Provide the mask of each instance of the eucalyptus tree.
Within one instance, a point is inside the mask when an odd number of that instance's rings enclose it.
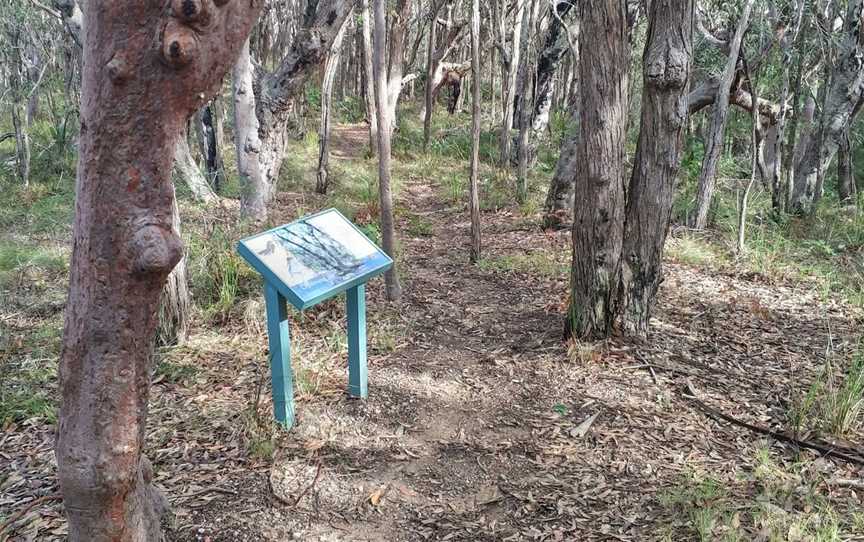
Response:
[[[304,26],[297,30],[289,47],[274,71],[268,71],[262,66],[254,66],[249,45],[244,46],[233,72],[235,145],[242,192],[241,209],[245,216],[260,221],[267,218],[267,207],[274,194],[276,183],[289,141],[289,121],[297,97],[315,68],[324,61],[354,4],[352,0],[321,0],[309,3]]]
[[[342,45],[350,18],[346,18],[334,41],[326,58],[321,86],[321,109],[319,135],[319,155],[317,173],[316,193],[326,194],[330,183],[329,161],[332,117],[332,95],[336,74],[342,55]]]
[[[705,144],[706,146],[697,188],[696,204],[690,224],[697,229],[704,229],[707,224],[716,181],[717,170],[723,147],[723,139],[728,118],[730,89],[737,70],[742,40],[750,22],[750,16],[755,0],[745,0],[735,32],[728,44],[728,53],[724,69],[718,81],[718,91],[714,100],[711,123]]]
[[[649,9],[647,37],[643,57],[643,88],[640,132],[628,191],[621,262],[621,321],[626,332],[637,335],[646,335],[657,292],[662,281],[662,260],[683,150],[689,112],[688,95],[693,54],[694,0],[653,0]]]
[[[471,246],[470,259],[474,264],[481,259],[481,233],[479,199],[479,170],[480,162],[479,155],[481,128],[481,86],[480,53],[480,32],[481,26],[479,0],[472,0],[471,31],[471,55],[472,69],[475,75],[472,79],[472,146],[470,162],[469,197],[469,209],[471,224]]]
[[[159,297],[166,278],[182,256],[182,244],[172,225],[173,191],[170,178],[175,146],[189,116],[215,94],[257,17],[261,4],[255,0],[172,0],[168,9],[161,3],[116,0],[84,11],[81,131],[70,281],[59,373],[62,397],[56,451],[59,480],[69,524],[69,540],[92,542],[161,540],[160,519],[167,503],[153,484],[153,469],[143,453],[152,365],[151,346],[156,326]]]
[[[864,0],[850,0],[841,26],[836,58],[820,91],[823,98],[817,129],[811,130],[802,137],[801,145],[802,153],[795,167],[791,204],[791,210],[801,213],[812,212],[814,205],[822,195],[822,179],[839,148],[843,145],[846,131],[860,110],[861,103],[864,99],[864,38],[861,33],[864,16]],[[830,32],[833,21],[828,21],[829,27],[825,30]]]
[[[383,250],[394,258],[396,241],[391,183],[391,144],[395,111],[402,84],[402,58],[410,2],[406,0],[399,0],[395,10],[388,13],[386,0],[373,0],[374,25],[373,42],[373,68],[378,126],[377,140],[378,144],[380,218]],[[400,299],[402,293],[399,278],[394,265],[385,275],[387,298],[392,301]],[[389,67],[387,60],[389,51]]]
[[[579,77],[583,82],[576,153],[575,167],[565,173],[573,180],[575,202],[572,235],[573,257],[567,330],[577,338],[605,337],[614,325],[624,228],[626,141],[629,106],[630,30],[628,22],[628,6],[626,0],[600,0],[596,2],[584,2],[579,5],[581,28]]]

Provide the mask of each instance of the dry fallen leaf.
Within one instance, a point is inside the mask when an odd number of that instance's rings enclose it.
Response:
[[[575,438],[581,438],[585,436],[590,429],[597,417],[598,417],[599,413],[595,413],[587,418],[576,427],[570,431],[570,435]]]
[[[374,506],[378,506],[383,498],[388,489],[387,486],[381,486],[372,493],[368,498],[369,502]]]

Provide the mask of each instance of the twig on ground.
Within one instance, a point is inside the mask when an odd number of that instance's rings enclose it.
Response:
[[[316,473],[314,478],[310,485],[299,494],[295,500],[292,506],[297,506],[302,498],[315,486],[320,477],[322,466],[320,458],[317,465]]]
[[[765,435],[780,441],[792,444],[799,447],[816,451],[826,456],[840,459],[860,465],[864,465],[864,457],[844,453],[834,448],[803,440],[766,428],[751,424],[724,413],[709,406],[698,398],[697,393],[692,383],[688,377],[687,382],[687,393],[682,395],[693,402],[698,408],[711,417],[749,430],[753,432]]]

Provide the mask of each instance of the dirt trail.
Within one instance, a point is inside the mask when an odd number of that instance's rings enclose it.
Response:
[[[264,495],[257,511],[243,518],[226,510],[203,518],[216,539],[232,540],[261,524],[260,537],[311,540],[646,540],[661,538],[661,525],[674,525],[681,519],[660,504],[660,496],[693,468],[733,481],[749,464],[757,437],[707,419],[679,394],[686,378],[729,413],[766,425],[782,420],[783,390],[806,383],[827,343],[829,325],[839,348],[855,326],[844,307],[825,305],[821,319],[811,319],[816,294],[732,276],[714,276],[670,263],[651,343],[639,345],[611,341],[594,352],[571,354],[561,339],[561,308],[567,276],[531,268],[538,255],[566,267],[570,236],[565,232],[550,234],[519,224],[506,212],[483,215],[485,255],[489,262],[527,262],[517,269],[468,266],[468,223],[464,210],[444,205],[433,181],[413,181],[402,192],[400,207],[432,224],[430,236],[403,237],[405,298],[395,310],[404,324],[408,340],[392,354],[371,358],[369,400],[303,404],[292,440],[297,444],[276,461],[278,493],[305,495],[294,509]],[[403,212],[400,231],[409,230]],[[371,310],[387,311],[379,300]]]
[[[720,275],[669,263],[650,343],[637,345],[613,339],[593,350],[570,349],[562,341],[562,304],[566,294],[569,233],[546,233],[505,211],[483,214],[485,266],[468,265],[468,222],[465,210],[444,204],[434,181],[412,180],[401,192],[400,232],[410,232],[412,217],[420,217],[432,228],[422,236],[402,235],[405,300],[390,308],[381,300],[381,281],[369,285],[370,335],[382,324],[398,327],[393,351],[371,351],[368,401],[351,401],[340,392],[342,380],[327,388],[338,391],[305,398],[298,407],[298,426],[280,438],[273,461],[249,459],[239,427],[261,374],[265,333],[259,326],[255,348],[247,342],[218,346],[218,332],[193,337],[189,349],[203,373],[179,386],[163,381],[155,385],[148,451],[177,511],[170,540],[267,540],[344,541],[660,540],[672,525],[673,540],[689,540],[673,510],[661,504],[661,495],[694,469],[709,472],[742,493],[752,489],[739,481],[739,472],[751,469],[756,436],[707,418],[680,394],[688,378],[707,400],[731,414],[768,427],[783,421],[785,393],[792,387],[805,387],[830,339],[839,352],[849,347],[856,324],[848,307],[819,301],[816,293],[765,282],[761,278]],[[35,459],[13,463],[23,471],[51,468],[48,432]],[[346,144],[338,127],[334,149],[365,151],[365,145]],[[25,435],[5,438],[7,446],[20,446]],[[848,465],[836,464],[832,469],[851,478]]]

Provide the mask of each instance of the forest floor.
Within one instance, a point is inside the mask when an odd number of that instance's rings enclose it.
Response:
[[[297,426],[283,433],[270,424],[266,339],[260,295],[247,300],[223,326],[196,325],[187,344],[162,353],[152,396],[147,452],[174,508],[168,539],[177,541],[332,540],[406,541],[439,540],[864,540],[862,471],[855,463],[815,455],[708,416],[690,396],[694,391],[706,405],[753,425],[787,432],[793,414],[810,415],[806,394],[829,358],[847,364],[857,345],[863,319],[860,311],[803,283],[789,283],[732,267],[711,270],[669,259],[650,339],[645,344],[618,338],[594,345],[567,344],[562,336],[571,240],[567,231],[542,231],[539,218],[522,216],[518,209],[506,208],[483,212],[483,259],[477,266],[468,264],[468,218],[463,205],[448,200],[442,180],[418,174],[404,181],[397,200],[401,250],[398,262],[406,296],[397,304],[386,304],[380,278],[369,285],[369,399],[362,401],[346,398],[343,308],[337,299],[296,316],[292,331],[298,395]],[[37,420],[8,425],[0,437],[0,520],[36,497],[55,493],[52,423]],[[48,501],[31,509],[14,527],[12,540],[63,538],[65,530],[60,503]],[[365,138],[344,127],[337,129],[335,160],[351,160],[365,151]],[[282,193],[277,204],[275,222],[320,203],[308,194]],[[1,315],[12,330],[21,317],[41,318],[54,307],[27,317],[33,307],[24,302]],[[858,431],[848,439],[864,443]],[[227,221],[237,209],[226,206]]]

